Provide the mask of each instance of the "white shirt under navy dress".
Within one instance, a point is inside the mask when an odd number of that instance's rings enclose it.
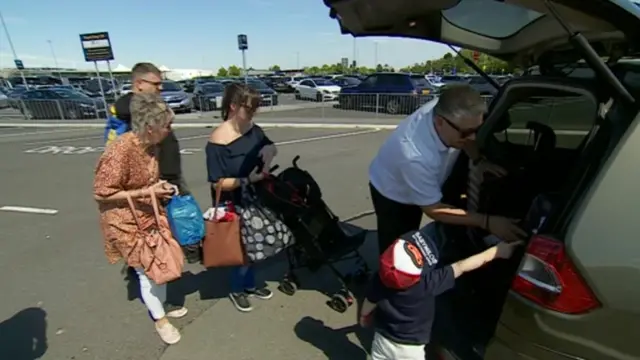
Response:
[[[378,233],[381,253],[391,242],[404,233],[418,229],[422,215],[421,207],[439,203],[442,197],[441,188],[451,172],[459,154],[459,150],[447,147],[440,138],[435,128],[433,111],[437,100],[426,104],[402,121],[382,145],[369,167],[369,176],[372,198],[378,222]]]

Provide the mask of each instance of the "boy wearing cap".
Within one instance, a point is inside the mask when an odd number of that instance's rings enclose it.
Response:
[[[436,268],[439,256],[435,241],[436,236],[436,223],[431,223],[421,229],[405,234],[398,239],[381,255],[378,275],[373,277],[372,283],[361,309],[360,324],[366,327],[372,320],[375,331],[371,354],[373,360],[425,360],[425,345],[430,342],[431,329],[435,313],[435,297],[453,287],[455,283],[455,279],[464,273],[474,270],[495,259],[511,257],[515,247],[523,242],[506,243],[502,242],[480,253],[447,266]]]

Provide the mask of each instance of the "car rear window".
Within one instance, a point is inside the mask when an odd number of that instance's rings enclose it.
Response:
[[[423,76],[411,76],[410,79],[414,86],[419,87],[429,87],[430,85],[427,79]]]
[[[499,140],[521,145],[534,146],[533,138],[526,129],[529,122],[534,122],[550,127],[556,135],[557,147],[561,148],[574,149],[578,147],[584,137],[594,124],[599,106],[589,97],[572,93],[565,96],[543,97],[539,96],[523,99],[510,107],[508,111],[510,124],[507,136],[504,132],[495,135]]]

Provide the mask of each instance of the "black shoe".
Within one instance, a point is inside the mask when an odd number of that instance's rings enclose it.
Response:
[[[229,297],[233,304],[239,311],[244,312],[248,312],[252,310],[253,310],[253,308],[247,294],[245,293],[230,293]]]
[[[249,289],[245,290],[246,294],[260,299],[267,300],[273,297],[273,292],[269,290],[269,289],[265,287],[266,288],[254,289]]]

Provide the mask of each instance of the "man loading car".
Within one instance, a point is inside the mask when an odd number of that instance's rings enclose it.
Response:
[[[483,122],[486,105],[479,93],[467,85],[452,85],[443,90],[438,100],[423,106],[398,125],[382,146],[369,167],[370,189],[377,222],[379,250],[381,255],[390,244],[403,234],[419,229],[421,220],[423,214],[436,221],[449,224],[483,228],[504,241],[514,241],[527,234],[516,225],[514,220],[488,214],[473,213],[442,203],[442,186],[451,172],[461,149],[465,152],[471,160],[485,172],[489,172],[501,177],[506,174],[505,170],[481,157],[475,145],[475,134]]]

